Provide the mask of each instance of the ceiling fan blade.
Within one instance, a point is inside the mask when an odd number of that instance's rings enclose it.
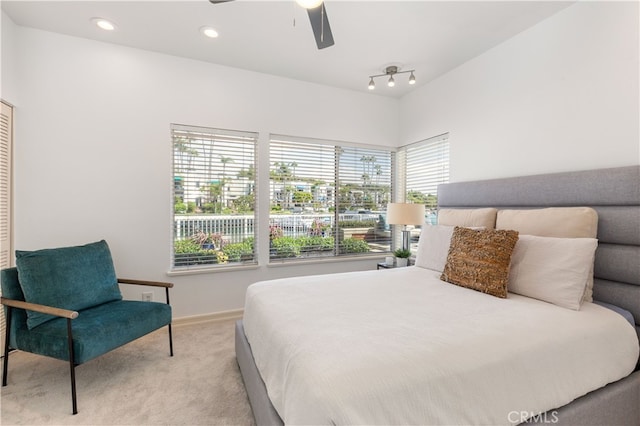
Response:
[[[216,4],[228,2],[232,1],[234,0],[209,0],[212,4]]]
[[[316,42],[318,49],[323,49],[334,45],[334,41],[327,15],[325,6],[323,1],[318,7],[311,9],[307,9]]]

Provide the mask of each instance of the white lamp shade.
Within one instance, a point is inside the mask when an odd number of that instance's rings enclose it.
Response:
[[[399,203],[389,203],[387,206],[387,217],[386,219],[388,224],[401,225],[421,225],[424,223],[425,207],[423,204]]]

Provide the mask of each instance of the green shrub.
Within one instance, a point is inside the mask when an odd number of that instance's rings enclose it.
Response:
[[[222,251],[228,256],[228,262],[237,262],[241,261],[243,256],[253,256],[253,246],[252,241],[245,240],[244,242],[238,243],[232,243],[225,245]]]
[[[296,242],[300,247],[301,251],[329,251],[333,249],[334,243],[335,241],[333,237],[311,236],[305,237],[297,237]]]
[[[187,207],[185,203],[181,202],[176,202],[174,205],[174,213],[179,214],[185,214],[187,210]]]
[[[271,240],[271,248],[272,254],[276,257],[281,258],[296,257],[300,255],[300,245],[296,242],[296,238],[292,237],[279,237]]]
[[[211,264],[231,262],[238,262],[244,260],[243,257],[253,257],[254,247],[254,238],[247,238],[244,242],[238,243],[221,244],[223,250],[203,249],[199,243],[193,239],[179,240],[174,240],[174,254],[176,266],[181,266],[201,264]]]
[[[377,223],[373,218],[369,220],[350,220],[340,221],[338,224],[339,228],[368,228],[375,227]]]
[[[217,250],[204,250],[194,239],[175,240],[174,244],[175,262],[176,266],[181,266],[203,264],[217,264],[223,254],[229,262],[240,262],[248,258],[252,258],[254,254],[254,238],[248,238],[244,241],[239,243],[229,243],[223,246],[219,254]],[[334,237],[309,236],[297,237],[282,236],[271,240],[271,256],[275,258],[286,258],[299,257],[301,253],[329,251],[333,250],[335,242]],[[371,251],[366,241],[353,238],[343,239],[340,254],[359,253],[365,253]]]
[[[191,239],[187,239],[185,240],[176,240],[174,243],[174,252],[177,254],[182,254],[197,253],[201,251],[201,248],[199,244]]]
[[[205,203],[204,205],[203,203],[202,209],[204,213],[215,213],[217,209],[215,208],[217,207],[216,204],[212,203]]]
[[[371,251],[366,241],[358,239],[352,238],[347,238],[342,241],[342,244],[340,250],[341,254],[354,253],[365,253]]]

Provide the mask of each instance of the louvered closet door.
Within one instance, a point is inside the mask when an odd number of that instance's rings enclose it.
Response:
[[[1,103],[0,126],[0,270],[13,265],[12,248],[12,234],[11,199],[11,186],[12,141],[13,137],[12,128],[13,108],[3,102]],[[0,354],[4,354],[5,317],[3,311],[0,315]]]

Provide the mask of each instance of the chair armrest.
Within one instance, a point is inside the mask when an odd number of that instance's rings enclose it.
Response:
[[[121,278],[117,278],[118,283],[130,284],[150,286],[160,287],[171,288],[173,287],[173,283],[153,281],[141,280]]]
[[[7,306],[38,312],[55,316],[62,317],[70,319],[74,319],[80,316],[78,312],[65,309],[57,308],[45,305],[38,304],[10,299],[2,297],[0,299],[0,303]]]

